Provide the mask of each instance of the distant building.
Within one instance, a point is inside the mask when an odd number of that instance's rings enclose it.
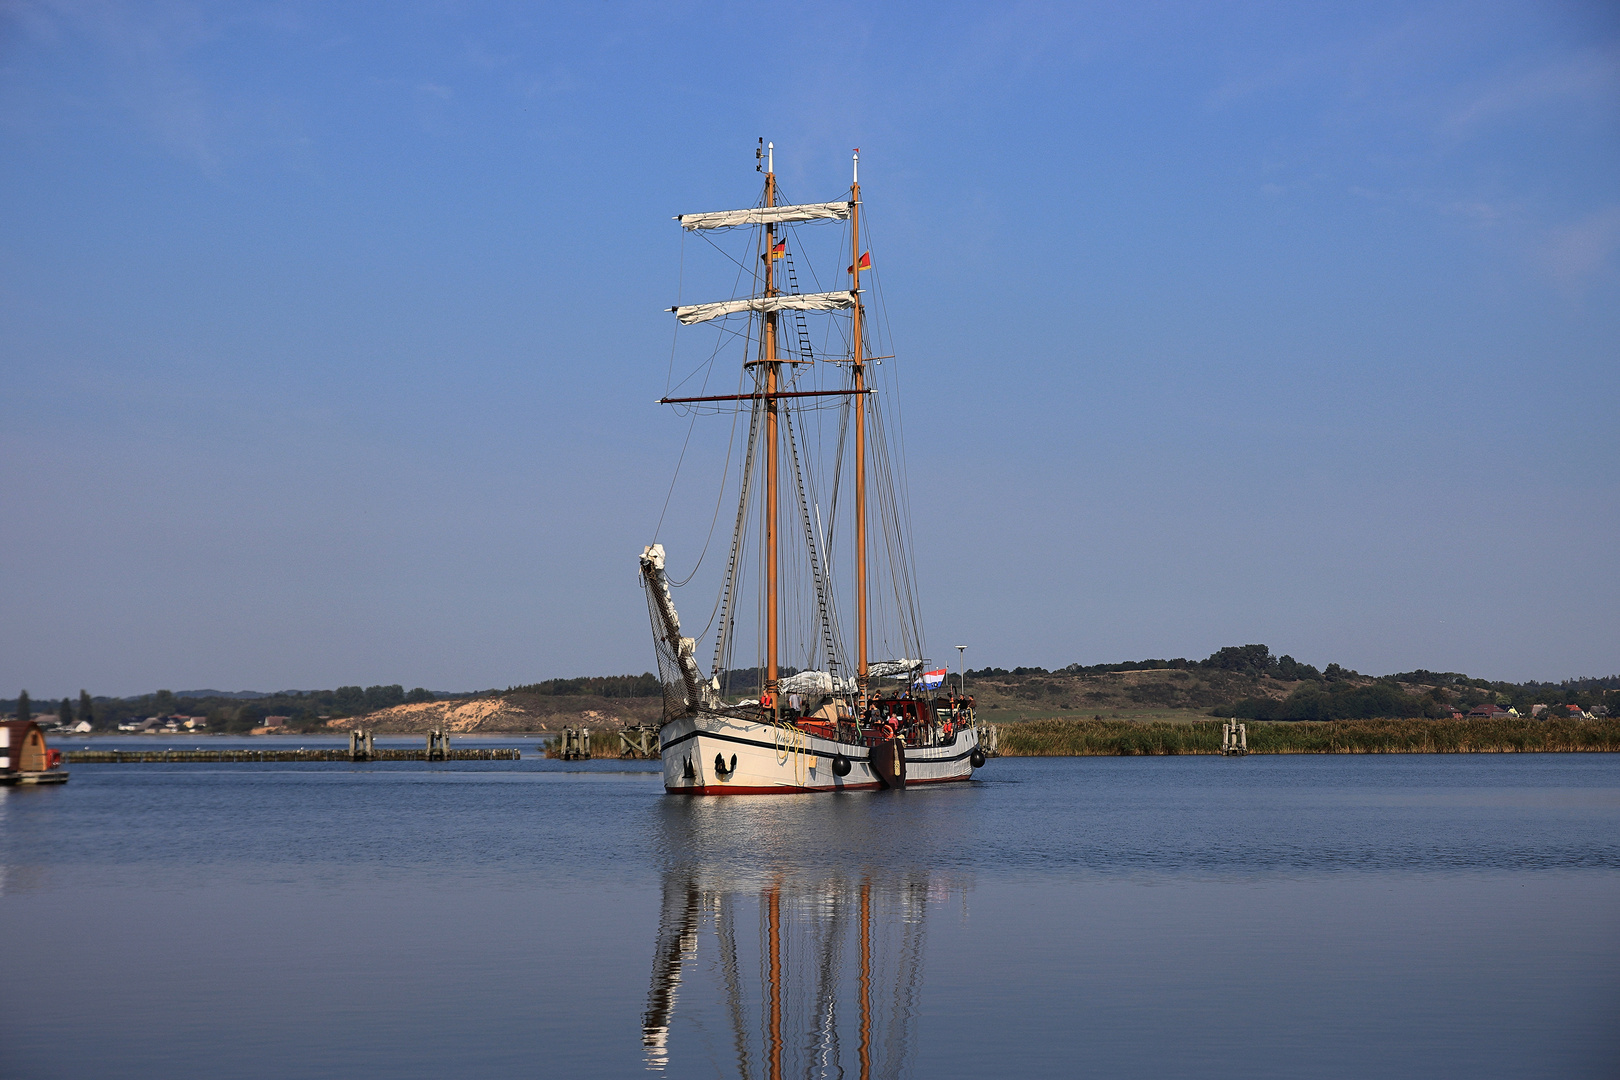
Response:
[[[286,716],[266,716],[262,726],[269,728],[279,728],[284,727],[290,718]]]
[[[1467,715],[1471,718],[1488,718],[1505,717],[1509,715],[1508,711],[1499,705],[1487,703],[1472,708]]]
[[[1531,711],[1532,717],[1540,717],[1547,711],[1548,707],[1546,704],[1533,704]]]

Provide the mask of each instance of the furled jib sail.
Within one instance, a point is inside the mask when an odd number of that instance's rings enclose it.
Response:
[[[665,551],[661,543],[645,547],[640,560],[642,576],[647,593],[659,655],[660,676],[664,689],[665,720],[700,707],[718,705],[717,684],[704,679],[695,659],[695,639],[682,636],[679,617],[670,594],[665,565]]]
[[[685,230],[709,229],[818,220],[842,220],[850,217],[851,205],[848,201],[812,204],[760,207],[749,209],[679,215],[677,219]]]
[[[765,312],[787,310],[826,311],[852,308],[855,301],[855,295],[850,291],[783,295],[750,298],[670,308],[684,326],[709,320],[722,316],[745,311]]]

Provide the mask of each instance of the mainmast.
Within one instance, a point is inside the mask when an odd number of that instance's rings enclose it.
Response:
[[[868,697],[869,664],[868,641],[868,595],[866,483],[867,479],[865,451],[863,325],[860,285],[861,260],[858,169],[859,151],[857,147],[853,156],[851,201],[852,262],[851,267],[853,307],[852,362],[855,426],[856,505],[855,509],[856,557],[857,684],[859,696],[858,715],[864,715]]]
[[[768,309],[764,314],[761,358],[765,366],[766,450],[765,535],[766,550],[767,626],[765,687],[763,697],[774,720],[780,720],[781,706],[778,695],[779,673],[779,590],[778,431],[778,392],[779,370],[777,346],[778,313]],[[776,226],[773,221],[765,224],[765,297],[776,296],[774,273]],[[764,203],[767,208],[775,205],[774,143],[768,145]]]

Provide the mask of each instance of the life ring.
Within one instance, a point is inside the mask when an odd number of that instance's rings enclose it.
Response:
[[[969,756],[970,765],[975,769],[981,768],[985,764],[987,759],[981,749],[976,747]]]
[[[852,762],[848,758],[841,754],[834,757],[832,768],[835,775],[841,777],[846,776],[852,771]]]

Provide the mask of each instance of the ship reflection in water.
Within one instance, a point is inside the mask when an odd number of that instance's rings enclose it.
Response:
[[[810,1077],[891,1077],[901,1074],[914,1047],[930,911],[946,926],[962,929],[968,879],[919,868],[886,869],[874,864],[809,868],[764,845],[752,847],[765,867],[751,870],[728,865],[731,860],[682,859],[663,871],[661,914],[642,1034],[646,1065],[650,1071],[715,1074],[772,1080],[788,1075]],[[757,845],[773,830],[744,830]],[[833,851],[806,852],[812,862],[822,862]],[[753,808],[738,807],[739,817],[755,817]],[[812,797],[771,797],[771,802]]]

